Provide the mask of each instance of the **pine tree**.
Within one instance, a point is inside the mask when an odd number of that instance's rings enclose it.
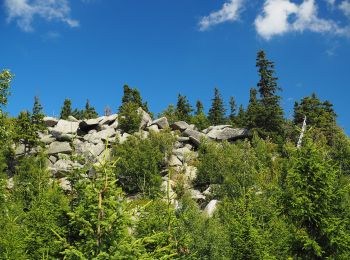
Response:
[[[129,103],[124,103],[119,109],[119,125],[122,130],[127,133],[131,134],[138,131],[140,127],[140,124],[142,119],[142,115],[139,113],[138,108],[139,108],[137,104],[133,102],[127,102]]]
[[[10,94],[9,90],[11,81],[13,77],[9,70],[3,70],[0,74],[0,113],[1,111],[1,106],[5,106],[7,105],[8,97]]]
[[[62,119],[68,119],[69,116],[72,115],[71,100],[69,99],[65,99],[63,106],[61,110],[60,117]]]
[[[204,108],[203,103],[199,100],[197,100],[196,105],[196,110],[195,115],[199,115],[203,113],[204,113]]]
[[[186,96],[179,94],[178,97],[176,109],[176,113],[179,120],[184,121],[190,121],[191,115],[191,113],[193,110]]]
[[[36,95],[34,99],[34,104],[33,106],[31,119],[32,123],[36,128],[37,131],[42,131],[46,129],[46,127],[44,121],[43,122],[44,117],[43,108],[38,97]]]
[[[210,124],[208,119],[204,112],[204,108],[202,102],[198,100],[196,103],[196,109],[195,116],[192,117],[191,122],[200,130],[202,130],[208,128]]]
[[[230,105],[230,114],[228,120],[230,124],[234,125],[236,124],[235,120],[236,122],[236,112],[237,108],[236,103],[234,97],[231,96],[230,99],[229,103]]]
[[[31,114],[27,111],[21,111],[16,121],[16,131],[14,140],[19,143],[23,144],[24,146],[24,152],[25,154],[30,151],[37,145],[39,144],[39,138],[36,125],[32,124]]]
[[[88,119],[97,118],[98,116],[97,112],[96,112],[95,108],[90,105],[89,99],[87,99],[84,112],[83,111],[83,115],[84,119]]]
[[[175,123],[173,122],[179,121],[176,111],[176,109],[174,105],[173,104],[169,104],[167,108],[165,110],[158,114],[158,118],[162,117],[166,117],[169,123],[170,124]]]
[[[224,124],[226,120],[226,115],[225,117],[226,110],[224,106],[224,103],[219,92],[218,88],[215,88],[214,91],[214,97],[212,100],[212,105],[209,111],[208,118],[211,124],[213,125],[217,125]]]
[[[246,119],[246,112],[245,112],[242,104],[241,104],[238,111],[236,118],[236,123],[237,127],[244,127],[248,126],[245,124],[247,124]]]
[[[257,115],[255,119],[256,130],[264,137],[270,137],[275,141],[280,138],[283,134],[284,130],[284,124],[283,111],[280,105],[280,96],[277,95],[277,91],[280,91],[281,89],[277,84],[278,79],[274,75],[275,72],[274,67],[274,63],[270,61],[266,58],[265,52],[261,50],[258,52],[256,62],[260,79],[257,85],[260,96],[259,102],[262,109],[259,110]]]
[[[248,107],[246,113],[246,121],[247,119],[246,126],[250,129],[257,129],[261,123],[260,122],[260,111],[262,110],[262,106],[261,105],[258,101],[256,95],[257,95],[257,91],[255,88],[251,88],[250,91],[250,97]]]
[[[134,88],[133,89],[128,86],[129,85],[124,85],[123,89],[124,93],[122,99],[122,105],[131,102],[136,104],[137,106],[142,108],[145,112],[149,113],[148,105],[147,102],[143,102],[142,99],[140,92],[139,93],[138,89]]]

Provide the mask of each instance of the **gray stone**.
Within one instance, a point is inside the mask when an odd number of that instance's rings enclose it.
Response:
[[[68,119],[67,117],[68,121],[74,122],[78,122],[80,121],[73,116],[71,114],[69,117],[68,115]]]
[[[49,155],[61,153],[68,153],[68,154],[72,152],[72,149],[69,143],[67,142],[54,142],[50,144],[47,152]]]
[[[183,135],[189,137],[191,142],[196,146],[198,147],[200,144],[202,138],[206,138],[206,136],[202,133],[198,131],[190,129],[186,129],[183,133]]]
[[[179,121],[177,122],[176,122],[170,125],[170,128],[173,130],[180,130],[181,132],[187,130],[185,129],[189,128],[189,124],[188,124],[184,121]]]
[[[50,154],[49,159],[53,165],[57,160],[57,158],[55,156],[51,155]]]
[[[66,178],[68,177],[65,177],[58,179],[59,186],[61,187],[63,191],[71,191],[72,189],[70,181]]]
[[[189,166],[185,167],[185,176],[186,176],[188,180],[192,182],[193,181],[197,178],[197,168],[193,166]]]
[[[207,205],[204,210],[203,213],[208,217],[212,217],[216,209],[219,202],[218,200],[211,200]]]
[[[121,144],[125,142],[128,138],[128,137],[131,135],[127,133],[123,133],[120,137],[119,139],[119,143]]]
[[[218,125],[214,126],[211,126],[206,129],[205,128],[202,132],[206,134],[213,130],[222,130],[226,128],[230,128],[233,126],[229,125]]]
[[[100,131],[92,135],[96,138],[98,138],[104,140],[104,141],[111,137],[114,137],[116,134],[116,132],[114,128],[107,128],[107,129]]]
[[[173,150],[173,154],[177,156],[183,163],[184,161],[185,156],[189,155],[191,152],[191,150],[186,147],[182,147],[182,148],[175,149]]]
[[[63,142],[67,141],[68,142],[72,141],[76,136],[77,135],[69,134],[62,133],[62,134],[57,133],[53,133],[55,138],[56,138],[57,141]]]
[[[159,130],[158,125],[152,125],[148,127],[147,128],[148,131],[159,132]]]
[[[40,135],[40,141],[45,144],[49,144],[55,141],[55,140],[54,136],[50,135]]]
[[[160,129],[164,129],[169,127],[169,125],[168,121],[166,117],[162,117],[152,122],[151,125],[157,125]]]
[[[65,120],[59,120],[56,126],[52,128],[49,128],[49,132],[54,136],[57,136],[63,134],[76,134],[79,126],[79,123],[77,122],[72,122]]]
[[[16,156],[23,155],[25,151],[25,146],[23,144],[19,144],[21,145],[16,146],[15,150],[15,154]]]
[[[249,132],[247,129],[231,128],[223,128],[222,130],[220,129],[214,129],[210,131],[207,135],[210,138],[218,141],[222,141],[226,140],[229,141],[233,141],[239,139],[246,138],[249,136]]]
[[[205,200],[205,196],[199,191],[198,190],[190,189],[191,198],[195,200]]]
[[[151,124],[152,120],[151,116],[141,108],[139,108],[138,111],[139,114],[141,114],[141,118],[140,129],[144,129]]]
[[[46,126],[49,127],[53,127],[57,124],[59,120],[57,118],[51,117],[44,117],[43,120]]]
[[[177,156],[173,155],[171,155],[168,162],[168,166],[173,167],[178,166],[182,166],[182,163]]]
[[[117,117],[118,119],[118,114],[114,114],[109,116],[104,116],[100,122],[98,123],[101,125],[109,125],[116,121]]]
[[[101,119],[97,118],[96,119],[92,119],[84,120],[79,123],[79,127],[82,131],[87,132],[92,129],[98,128],[97,127]]]

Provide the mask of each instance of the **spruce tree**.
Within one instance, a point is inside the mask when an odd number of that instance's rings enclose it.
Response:
[[[211,124],[214,125],[219,125],[224,124],[226,120],[226,115],[225,117],[226,110],[224,106],[224,103],[219,92],[218,88],[215,88],[214,91],[214,97],[212,100],[212,105],[209,111],[208,118]]]
[[[190,121],[191,117],[191,113],[193,110],[186,96],[179,94],[178,97],[176,109],[176,113],[179,120],[184,121]]]
[[[196,103],[196,109],[195,116],[193,116],[191,122],[200,130],[202,130],[208,128],[210,124],[208,119],[204,112],[204,108],[202,102],[198,100]]]
[[[196,105],[196,110],[195,115],[199,115],[203,113],[204,113],[204,108],[203,103],[199,100],[197,100]]]
[[[1,106],[6,106],[7,104],[8,97],[10,93],[9,88],[10,88],[10,84],[13,77],[9,70],[3,70],[0,74],[0,113],[1,111]]]
[[[60,117],[62,119],[68,119],[69,116],[72,115],[71,100],[67,98],[68,99],[65,99],[63,106],[61,110]]]
[[[281,90],[277,83],[278,78],[274,76],[275,71],[274,68],[274,63],[270,61],[266,58],[265,52],[261,50],[258,52],[256,62],[260,79],[257,85],[260,96],[259,102],[262,108],[255,119],[255,124],[258,131],[263,137],[270,137],[274,140],[280,139],[283,135],[284,130],[284,124],[283,111],[280,105],[280,101],[281,97],[277,95],[277,92]]]
[[[32,150],[35,146],[39,144],[39,138],[36,125],[32,124],[31,114],[27,111],[21,111],[16,121],[16,126],[15,141],[19,143],[24,145],[24,153],[26,153]]]
[[[230,105],[230,114],[228,120],[230,124],[234,125],[236,124],[235,120],[236,122],[236,112],[237,108],[236,103],[234,97],[231,96],[230,99],[229,103]]]
[[[256,129],[261,125],[260,120],[260,111],[262,110],[262,106],[261,105],[258,101],[256,95],[257,95],[257,91],[255,88],[251,88],[250,91],[250,97],[248,107],[246,113],[246,126],[250,129]]]
[[[43,120],[44,116],[42,104],[41,106],[40,102],[39,97],[35,96],[34,99],[34,104],[33,106],[31,120],[33,125],[36,127],[37,131],[42,131],[46,129],[46,128],[45,124]]]
[[[236,126],[239,127],[246,127],[247,122],[246,121],[246,112],[245,112],[242,104],[241,104],[238,111],[236,118]]]
[[[97,112],[96,112],[95,108],[90,105],[89,99],[87,99],[84,112],[83,111],[83,115],[84,119],[88,119],[97,118],[98,116]]]

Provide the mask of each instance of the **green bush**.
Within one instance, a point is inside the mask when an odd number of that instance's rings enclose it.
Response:
[[[138,108],[139,108],[137,104],[132,102],[129,102],[122,105],[119,110],[119,127],[125,132],[130,134],[138,131],[140,127],[140,124],[142,119],[142,115],[138,112]]]

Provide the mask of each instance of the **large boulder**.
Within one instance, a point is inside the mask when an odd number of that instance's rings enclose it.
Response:
[[[43,120],[46,126],[49,127],[53,127],[57,124],[59,120],[57,118],[51,117],[44,117]]]
[[[49,131],[52,135],[57,136],[63,134],[76,134],[79,127],[79,123],[77,122],[73,122],[65,120],[59,120],[57,124],[53,128],[49,128]]]
[[[185,156],[190,154],[191,152],[191,150],[187,147],[186,146],[181,148],[175,149],[173,150],[173,154],[177,156],[183,163],[184,161]]]
[[[205,128],[202,132],[206,134],[207,134],[211,131],[216,130],[222,130],[226,128],[232,128],[232,126],[230,125],[218,125],[214,126],[211,126],[206,129]]]
[[[179,121],[177,122],[176,122],[170,125],[170,128],[173,130],[180,130],[181,132],[186,130],[186,129],[190,128],[189,124],[188,124],[184,121]]]
[[[187,128],[183,133],[183,134],[185,137],[189,137],[191,142],[196,146],[198,147],[200,144],[202,138],[206,138],[206,136],[202,133],[198,131]]]
[[[102,117],[100,123],[99,121],[99,125],[109,125],[116,121],[118,117],[118,114],[112,114],[114,115],[106,116]]]
[[[140,129],[144,129],[152,123],[152,119],[150,115],[141,108],[140,109],[139,107],[138,112],[141,116],[141,118]]]
[[[91,130],[92,129],[96,129],[98,125],[101,120],[101,118],[95,118],[97,119],[92,119],[84,120],[79,123],[79,127],[82,131],[87,132]]]
[[[104,142],[110,138],[115,136],[116,134],[116,132],[114,128],[107,128],[107,129],[97,132],[94,131],[84,136],[84,140],[95,144],[99,143]]]
[[[168,166],[172,167],[181,166],[182,166],[182,163],[177,156],[173,155],[171,155],[168,162]]]
[[[166,117],[162,117],[152,122],[151,125],[157,125],[160,129],[164,129],[169,127],[169,125],[168,121]]]
[[[212,217],[216,209],[219,202],[218,200],[211,200],[207,205],[204,210],[203,213],[208,217]]]
[[[233,128],[224,128],[222,129],[214,129],[209,132],[208,132],[207,136],[212,139],[219,141],[223,141],[225,140],[230,141],[234,141],[238,139],[247,138],[249,135],[249,130],[245,129]]]
[[[55,154],[61,153],[68,154],[72,152],[72,149],[69,143],[67,142],[54,142],[49,145],[47,153],[50,155]]]

